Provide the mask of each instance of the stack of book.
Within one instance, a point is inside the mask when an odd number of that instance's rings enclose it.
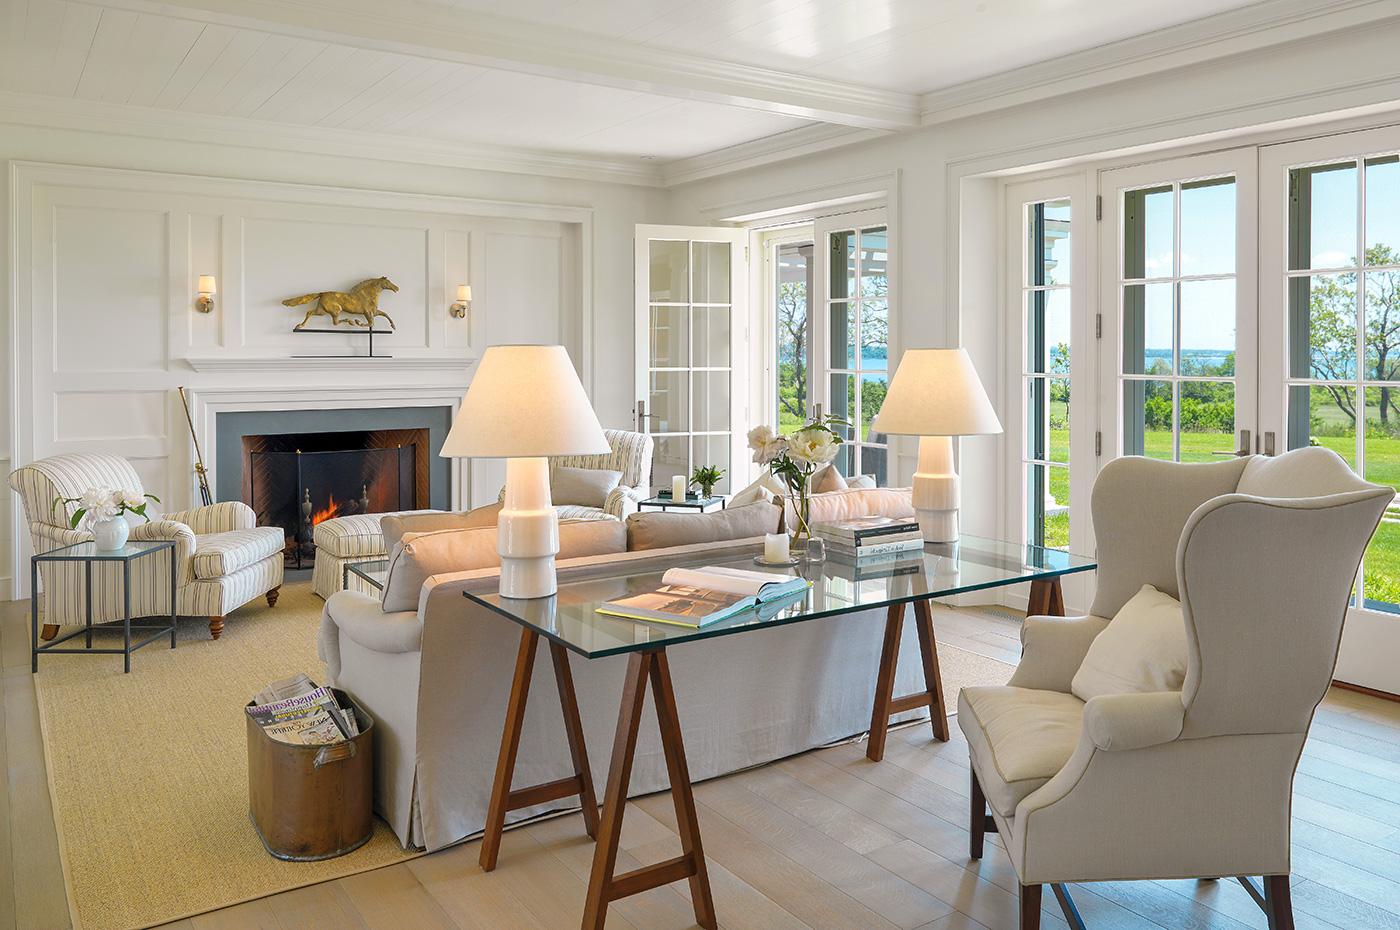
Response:
[[[877,556],[886,559],[908,556],[923,549],[923,538],[917,522],[910,518],[894,518],[879,516],[866,516],[841,521],[818,523],[813,526],[813,533],[824,541],[830,552],[856,559],[866,559]]]

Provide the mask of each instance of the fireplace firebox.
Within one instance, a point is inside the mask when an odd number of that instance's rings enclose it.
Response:
[[[315,561],[314,526],[330,518],[365,513],[376,513],[427,508],[429,493],[429,432],[426,428],[358,431],[316,432],[243,436],[243,499],[256,511],[258,525],[281,526],[286,540],[284,551],[287,568],[307,568]]]

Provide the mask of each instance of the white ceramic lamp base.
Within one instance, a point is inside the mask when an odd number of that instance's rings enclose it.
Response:
[[[551,502],[548,461],[545,457],[508,458],[504,501],[498,524],[498,551],[501,559],[500,592],[502,596],[514,598],[539,598],[551,596],[557,592],[555,558],[559,550],[558,518]]]
[[[957,542],[959,535],[960,479],[955,469],[951,436],[924,436],[920,438],[918,462],[912,485],[912,502],[921,531],[926,542],[946,543]]]

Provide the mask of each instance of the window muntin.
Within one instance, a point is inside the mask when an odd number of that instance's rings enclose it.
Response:
[[[1035,545],[1066,549],[1069,543],[1069,437],[1071,324],[1072,224],[1070,200],[1062,199],[1025,204],[1023,222],[1025,251],[1020,298],[1023,314],[1023,393],[1024,402],[1022,458],[1026,542]]]

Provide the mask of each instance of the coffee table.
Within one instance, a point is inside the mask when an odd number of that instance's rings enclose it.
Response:
[[[930,604],[931,599],[1027,582],[1033,584],[1032,600],[1063,613],[1060,577],[1097,568],[1093,560],[1064,552],[984,538],[964,537],[957,544],[929,544],[906,560],[858,565],[835,557],[791,570],[814,583],[804,597],[740,614],[701,629],[612,618],[595,613],[602,602],[625,592],[644,592],[662,584],[656,565],[603,567],[578,580],[565,580],[554,597],[517,600],[488,592],[463,592],[467,598],[520,625],[521,637],[479,860],[483,870],[492,871],[497,861],[507,812],[577,795],[580,800],[586,833],[597,841],[582,923],[584,930],[601,930],[611,901],[681,880],[688,880],[697,924],[715,929],[716,920],[667,656],[668,648],[696,641],[804,622],[838,622],[845,616],[875,608],[887,609],[867,754],[874,762],[882,759],[890,715],[928,706],[935,739],[949,739]],[[617,875],[616,871],[621,827],[647,688],[653,693],[681,843],[680,856]],[[574,774],[552,782],[519,788],[512,785],[534,661],[542,637],[550,650]],[[588,660],[626,653],[629,657],[601,817],[598,810],[570,668],[570,651]],[[902,697],[892,694],[906,604],[913,604],[925,689]],[[670,565],[750,567],[761,546],[729,546],[674,561]]]

